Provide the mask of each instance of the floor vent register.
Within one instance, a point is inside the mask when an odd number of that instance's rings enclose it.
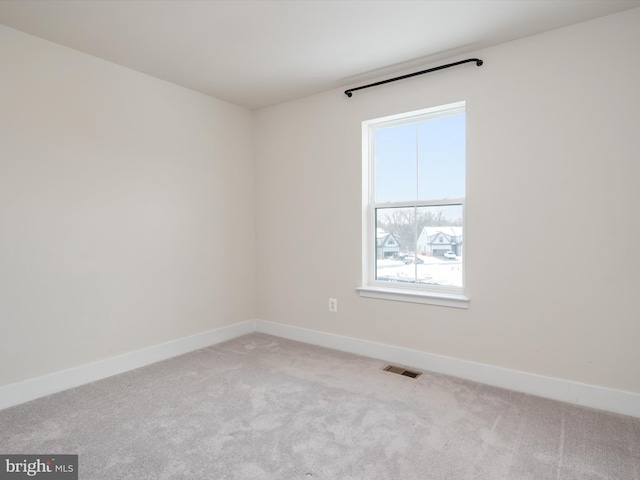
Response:
[[[405,376],[412,378],[417,378],[422,374],[419,372],[411,371],[398,366],[388,365],[383,370],[388,372],[397,374]]]

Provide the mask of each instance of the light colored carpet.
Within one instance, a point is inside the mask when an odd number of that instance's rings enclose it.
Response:
[[[256,333],[104,380],[0,411],[0,453],[78,453],[80,478],[90,480],[202,479],[407,480],[520,480],[640,480],[640,419],[574,406],[431,373],[413,379],[382,371],[384,362]]]

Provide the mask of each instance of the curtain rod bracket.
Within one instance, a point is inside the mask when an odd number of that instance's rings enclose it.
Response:
[[[385,80],[362,86],[349,89],[344,92],[347,97],[351,98],[354,91],[368,88],[412,77],[436,71],[471,62],[475,62],[478,67],[483,65],[483,60],[476,58],[470,58],[468,59],[444,65],[413,73]]]

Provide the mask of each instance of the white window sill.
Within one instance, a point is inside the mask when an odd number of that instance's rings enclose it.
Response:
[[[422,291],[394,288],[389,288],[373,286],[364,286],[357,288],[359,295],[363,297],[382,299],[396,301],[433,305],[467,309],[469,306],[469,298],[462,294],[446,292]]]

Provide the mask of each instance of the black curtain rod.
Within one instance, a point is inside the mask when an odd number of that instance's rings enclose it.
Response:
[[[347,97],[352,97],[353,92],[359,90],[368,88],[416,76],[436,71],[471,62],[475,62],[477,66],[481,66],[483,63],[482,59],[473,58],[468,59],[440,66],[417,72],[385,80],[362,86],[349,89],[344,92]]]

